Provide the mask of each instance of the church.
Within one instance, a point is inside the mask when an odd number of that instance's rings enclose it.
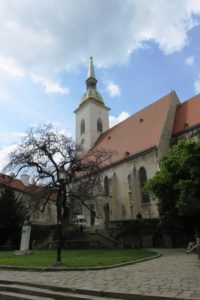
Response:
[[[112,156],[107,165],[102,171],[102,186],[104,191],[103,200],[103,206],[100,210],[97,204],[93,204],[93,209],[97,218],[93,219],[90,211],[83,207],[81,213],[86,216],[88,225],[95,225],[104,224],[108,221],[133,220],[139,216],[145,219],[149,219],[158,218],[157,202],[143,193],[143,186],[148,179],[154,176],[155,172],[159,169],[159,162],[161,157],[168,154],[171,146],[182,139],[189,139],[200,138],[200,94],[193,97],[182,103],[180,101],[174,90],[113,127],[109,128],[109,109],[104,102],[103,98],[97,90],[97,80],[95,76],[93,61],[91,56],[90,60],[88,74],[86,81],[86,90],[81,99],[79,106],[75,111],[76,117],[76,143],[82,146],[84,151],[97,150],[112,151]]]

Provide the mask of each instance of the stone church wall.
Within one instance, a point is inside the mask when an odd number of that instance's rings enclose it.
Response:
[[[147,179],[152,177],[159,168],[157,161],[157,150],[153,149],[137,157],[129,158],[116,165],[111,167],[102,173],[102,187],[104,184],[103,180],[107,176],[109,184],[109,195],[104,197],[103,202],[104,204],[109,203],[109,217],[110,221],[123,220],[128,220],[135,219],[139,212],[143,218],[154,218],[158,217],[158,213],[156,203],[154,200],[150,199],[150,203],[142,203],[142,199],[140,183],[139,178],[139,172],[140,168],[145,168],[147,177]],[[105,214],[102,208],[102,220],[97,222],[103,224],[105,221]]]

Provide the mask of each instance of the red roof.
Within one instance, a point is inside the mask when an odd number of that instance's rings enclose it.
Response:
[[[112,163],[118,161],[119,161],[128,156],[132,156],[150,149],[157,146],[160,138],[165,120],[166,115],[168,111],[170,102],[171,102],[174,96],[174,92],[167,95],[133,115],[127,119],[108,130],[101,135],[91,150],[93,151],[97,150],[114,151],[110,162]]]
[[[7,187],[8,187],[12,189],[17,190],[23,193],[27,193],[31,194],[36,193],[40,193],[44,191],[44,187],[38,186],[31,184],[30,184],[27,186],[24,185],[21,181],[17,179],[2,173],[0,173],[0,186]],[[57,193],[56,191],[53,191],[50,198],[52,201],[56,201],[56,197]]]
[[[173,132],[173,134],[177,134],[186,129],[194,126],[198,124],[200,124],[200,94],[197,95],[179,105],[177,109],[174,125]]]
[[[23,184],[20,180],[13,178],[12,177],[2,173],[0,173],[0,185],[7,186],[13,189],[18,190],[22,192],[28,192],[29,188]]]

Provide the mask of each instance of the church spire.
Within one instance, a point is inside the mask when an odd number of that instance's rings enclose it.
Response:
[[[88,72],[86,82],[86,87],[87,89],[81,98],[79,106],[75,111],[76,115],[76,143],[82,147],[83,151],[88,151],[93,146],[100,135],[109,128],[109,118],[108,111],[109,113],[109,108],[105,106],[103,99],[101,95],[97,90],[96,86],[97,82],[95,75],[93,61],[92,57],[90,57],[89,62]]]
[[[86,86],[87,90],[86,91],[83,95],[80,102],[80,105],[85,102],[92,99],[96,101],[100,104],[103,104],[104,106],[104,102],[102,96],[98,92],[96,87],[97,83],[97,79],[96,79],[94,70],[93,59],[91,56],[89,62],[88,73],[87,78],[85,82],[86,82]]]
[[[91,55],[90,59],[88,73],[88,77],[86,78],[90,79],[88,78],[92,78],[96,79],[95,76],[94,68],[93,63],[93,58]]]
[[[91,56],[90,59],[88,72],[88,76],[86,81],[87,89],[87,90],[90,89],[95,89],[96,91],[96,87],[97,81],[95,75],[93,63],[93,59]]]

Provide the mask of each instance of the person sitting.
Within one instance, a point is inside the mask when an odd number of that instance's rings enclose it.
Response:
[[[190,242],[189,241],[188,246],[185,252],[188,254],[196,250],[197,250],[197,249],[200,244],[200,239],[199,234],[196,233],[194,236],[195,237],[195,241],[194,242]]]

